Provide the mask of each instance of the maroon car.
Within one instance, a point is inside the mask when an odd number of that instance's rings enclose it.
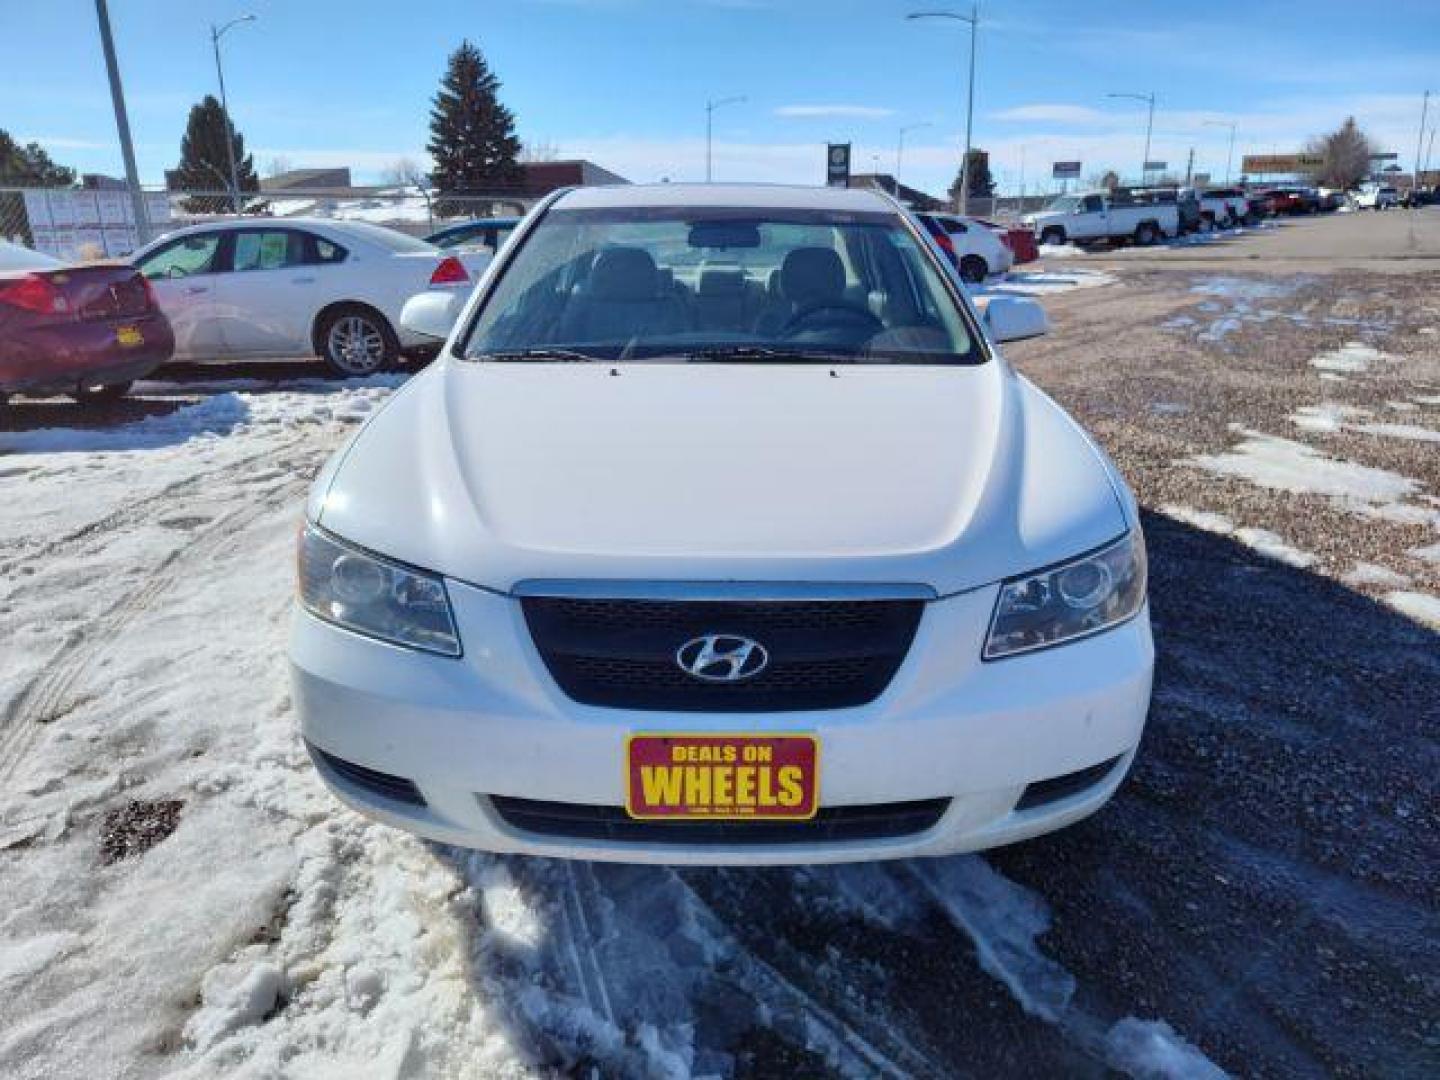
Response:
[[[158,307],[147,280],[133,266],[117,263],[74,265],[0,239],[0,403],[11,394],[46,395],[65,392],[81,403],[113,400],[125,394],[132,382],[169,360],[175,344],[171,326]]]

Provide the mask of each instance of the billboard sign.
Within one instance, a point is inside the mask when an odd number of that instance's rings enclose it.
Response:
[[[1245,173],[1264,174],[1288,174],[1305,172],[1323,167],[1324,163],[1323,156],[1311,154],[1299,153],[1295,154],[1249,155],[1242,156],[1241,171]]]
[[[1167,161],[1145,161],[1143,168],[1146,173],[1152,172],[1163,171],[1169,166]]]
[[[1078,179],[1081,174],[1082,163],[1078,161],[1057,161],[1052,164],[1052,179]]]
[[[829,144],[827,148],[827,186],[842,187],[848,187],[850,178],[851,144]]]

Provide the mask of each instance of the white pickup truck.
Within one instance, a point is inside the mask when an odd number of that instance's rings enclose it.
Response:
[[[1163,237],[1174,238],[1181,227],[1176,204],[1138,203],[1116,200],[1106,191],[1060,196],[1042,211],[1023,216],[1023,222],[1032,229],[1042,244],[1084,244],[1102,240],[1130,240],[1141,246],[1153,244]]]
[[[1249,214],[1248,204],[1244,193],[1238,189],[1228,188],[1218,189],[1193,190],[1200,204],[1202,219],[1209,222],[1211,226],[1218,228],[1230,228],[1243,222]],[[1194,189],[1182,189],[1182,194],[1186,191]]]

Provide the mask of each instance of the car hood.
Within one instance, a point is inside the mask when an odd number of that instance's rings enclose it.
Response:
[[[478,585],[507,592],[523,582],[576,579],[921,584],[943,596],[1085,552],[1122,533],[1128,524],[1116,480],[1103,456],[1059,407],[997,360],[978,366],[858,366],[476,363],[445,360],[410,382],[363,430],[315,484],[309,515],[334,534],[374,551]]]

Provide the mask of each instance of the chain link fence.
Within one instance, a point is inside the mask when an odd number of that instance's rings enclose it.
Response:
[[[371,222],[423,237],[449,224],[474,219],[523,215],[537,198],[506,193],[494,195],[456,195],[411,189],[361,190],[290,190],[241,194],[239,214],[233,197],[226,191],[175,191],[146,189],[143,194],[144,221],[136,222],[129,188],[97,189],[0,188],[0,237],[73,262],[125,257],[154,238],[186,225],[231,219],[260,220],[306,217]]]

